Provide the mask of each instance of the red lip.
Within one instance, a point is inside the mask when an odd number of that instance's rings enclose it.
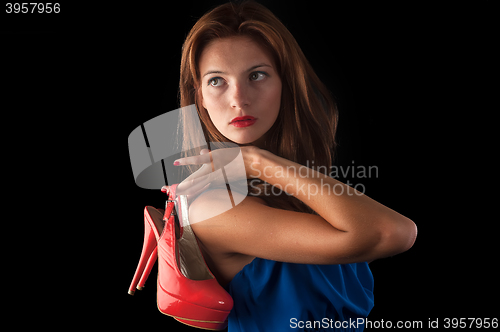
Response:
[[[230,123],[232,123],[236,121],[253,120],[254,120],[256,119],[252,116],[245,116],[241,117],[236,117],[232,119]]]
[[[241,117],[236,117],[231,120],[230,124],[236,127],[245,127],[253,125],[256,121],[257,119],[252,116],[245,116]]]

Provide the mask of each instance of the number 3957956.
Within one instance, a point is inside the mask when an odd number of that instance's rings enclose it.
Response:
[[[48,14],[53,13],[60,13],[60,3],[6,3],[6,13],[10,14],[11,13],[40,13],[38,14],[44,13]]]

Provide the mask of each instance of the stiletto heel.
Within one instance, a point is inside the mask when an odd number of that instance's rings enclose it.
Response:
[[[137,290],[142,290],[144,287],[146,281],[157,259],[157,247],[155,247],[155,248],[148,260],[147,264],[140,280],[137,286]],[[151,221],[151,222],[148,221],[150,225],[154,225],[156,226],[153,216],[155,214],[154,210],[156,209],[149,207],[148,210],[148,219],[152,220]],[[156,210],[160,213],[155,213],[159,216],[163,216],[165,211],[162,209],[158,209]]]
[[[151,271],[151,270],[155,263],[157,259],[157,248],[156,246],[148,261],[146,267],[138,284],[137,287],[138,290],[142,290],[144,287],[146,281]]]
[[[134,276],[129,288],[128,293],[133,296],[136,288],[141,280],[142,284],[138,285],[142,288],[145,282],[156,259],[152,260],[153,256],[153,252],[157,253],[157,240],[159,237],[158,232],[152,218],[150,214],[154,208],[147,206],[144,211],[144,223],[145,227],[144,240],[143,247],[139,262]]]

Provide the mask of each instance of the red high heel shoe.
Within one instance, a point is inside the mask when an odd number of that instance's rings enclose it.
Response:
[[[233,301],[231,297],[219,284],[206,265],[200,250],[195,236],[189,224],[187,212],[187,200],[185,196],[175,197],[176,184],[167,189],[161,189],[169,195],[164,213],[152,207],[146,207],[144,213],[145,219],[145,231],[143,248],[137,269],[129,289],[129,294],[133,295],[136,287],[142,289],[154,263],[158,257],[157,300],[157,305],[160,312],[173,317],[180,322],[194,327],[213,330],[223,330],[227,325],[227,317],[233,306]],[[174,204],[177,204],[180,225],[177,237]],[[162,235],[158,231],[158,226],[162,221],[162,216],[165,223]]]

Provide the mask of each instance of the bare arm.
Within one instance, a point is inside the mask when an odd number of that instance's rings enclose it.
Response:
[[[296,263],[325,264],[338,264],[368,261],[397,254],[407,250],[412,246],[416,236],[416,226],[412,221],[342,183],[313,170],[275,155],[267,151],[256,149],[245,149],[244,157],[248,176],[260,178],[294,196],[304,202],[320,215],[315,215],[272,208],[265,205],[262,200],[252,197],[247,197],[237,206],[212,218],[196,223],[204,218],[206,211],[223,210],[218,195],[225,194],[216,190],[201,195],[191,206],[190,211],[193,227],[203,243],[219,253],[240,254]]]

